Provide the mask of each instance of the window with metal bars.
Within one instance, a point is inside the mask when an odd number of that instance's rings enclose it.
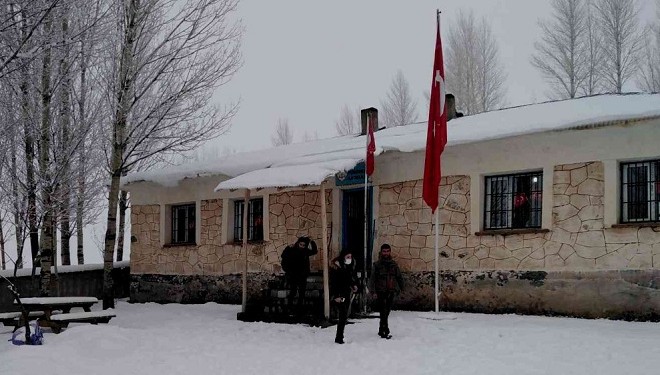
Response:
[[[248,206],[248,241],[262,241],[264,237],[263,236],[263,198],[256,199],[250,199]],[[238,200],[234,202],[234,241],[239,242],[243,240],[243,224],[244,204],[244,200]]]
[[[171,244],[194,244],[196,240],[195,237],[196,230],[195,209],[195,204],[188,204],[184,205],[180,205],[172,206],[171,211],[172,224],[171,227]]]
[[[621,223],[649,222],[660,222],[660,160],[654,160],[652,161],[621,163]]]
[[[540,228],[542,220],[542,203],[543,175],[542,171],[507,175],[489,176],[485,178],[485,192],[484,229],[509,229]]]

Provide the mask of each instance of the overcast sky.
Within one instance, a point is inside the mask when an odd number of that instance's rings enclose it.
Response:
[[[539,38],[538,18],[547,16],[550,9],[549,0],[478,0],[444,1],[418,0],[412,1],[352,0],[315,1],[289,0],[268,1],[242,0],[238,11],[246,28],[243,46],[245,64],[236,77],[216,95],[218,101],[240,98],[242,105],[229,133],[219,138],[203,150],[202,154],[219,153],[226,149],[240,151],[270,147],[270,138],[278,118],[287,118],[294,131],[294,142],[300,142],[305,131],[326,138],[336,135],[334,124],[344,103],[353,108],[379,107],[395,72],[400,68],[409,82],[412,94],[417,98],[420,120],[425,117],[422,93],[430,88],[435,26],[435,8],[442,10],[442,35],[446,36],[450,20],[461,9],[473,9],[477,16],[486,16],[491,22],[494,33],[499,42],[501,60],[508,75],[506,101],[511,106],[547,100],[547,86],[529,61],[534,42]],[[654,0],[641,0],[646,18],[654,12]]]

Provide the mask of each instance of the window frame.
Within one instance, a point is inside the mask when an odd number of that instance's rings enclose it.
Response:
[[[543,224],[543,210],[544,170],[534,170],[523,172],[484,176],[483,185],[484,192],[483,197],[482,221],[483,229],[487,231],[541,229]],[[529,205],[528,212],[516,211],[516,201]],[[500,191],[493,192],[494,183],[500,181]],[[528,177],[528,188],[519,188],[520,184],[525,184],[523,178]],[[529,217],[524,221],[529,224],[520,225],[516,222],[525,216]],[[496,220],[499,224],[493,222],[493,215],[500,215],[500,219]],[[494,196],[502,201],[493,203]],[[493,210],[497,205],[499,209]],[[537,181],[532,180],[537,177]]]
[[[619,199],[619,223],[624,224],[653,223],[660,223],[660,159],[653,159],[651,160],[641,160],[625,162],[620,163],[620,172],[618,184],[620,190]],[[632,213],[633,209],[630,204],[631,185],[636,185],[642,192],[641,197],[637,191],[638,201],[632,205],[644,211],[642,212]],[[642,182],[637,181],[629,182],[632,176],[631,172],[631,168],[646,168],[645,177],[646,181]],[[639,215],[635,218],[631,218],[631,213]]]
[[[264,198],[262,197],[250,199],[248,203],[248,242],[262,242],[265,240],[264,233]],[[238,243],[243,241],[243,228],[244,200],[239,199],[233,201],[233,242]],[[255,216],[258,216],[257,212],[260,208],[260,221],[257,225]]]
[[[196,245],[196,240],[197,223],[196,220],[196,203],[188,203],[184,204],[170,205],[170,245]],[[177,236],[179,229],[180,229],[177,222],[179,218],[179,214],[181,211],[185,211],[184,223],[184,227],[187,226],[184,230],[185,234],[183,239],[179,240]]]

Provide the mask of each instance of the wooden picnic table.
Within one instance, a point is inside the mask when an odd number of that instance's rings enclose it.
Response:
[[[28,298],[21,298],[21,302],[23,306],[28,312],[33,311],[44,311],[46,319],[50,319],[53,311],[61,311],[64,313],[69,313],[72,308],[81,308],[86,312],[90,312],[93,305],[100,301],[94,297],[32,297]]]
[[[21,298],[21,303],[23,307],[28,313],[37,312],[43,312],[43,316],[38,320],[40,327],[47,327],[52,328],[53,332],[58,333],[71,322],[96,324],[99,323],[107,323],[115,314],[111,311],[100,311],[92,312],[91,307],[100,301],[94,297],[32,297],[30,298]],[[82,308],[85,312],[70,313],[72,308]],[[26,317],[22,316],[18,324],[22,325]],[[18,304],[15,300],[13,304]]]

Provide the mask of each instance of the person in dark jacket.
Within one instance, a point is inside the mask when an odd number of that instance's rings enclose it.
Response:
[[[296,294],[298,294],[297,314],[302,316],[307,278],[310,272],[310,264],[309,257],[314,255],[318,252],[316,243],[308,237],[299,237],[295,244],[286,247],[283,252],[281,265],[285,273],[286,282],[289,288],[288,305],[293,313],[293,304]]]
[[[388,339],[392,337],[389,330],[388,319],[395,296],[399,294],[404,286],[403,280],[400,269],[397,264],[392,258],[390,245],[384,244],[380,248],[379,260],[373,264],[373,268],[370,280],[370,289],[377,301],[377,305],[380,312],[380,321],[378,334],[380,337]]]
[[[358,288],[358,283],[355,268],[355,264],[353,261],[351,251],[343,250],[338,257],[332,260],[330,265],[332,270],[331,279],[331,287],[330,291],[332,300],[336,305],[338,313],[338,320],[335,343],[344,344],[344,329],[347,321],[349,308],[351,301],[351,293],[357,292]]]

